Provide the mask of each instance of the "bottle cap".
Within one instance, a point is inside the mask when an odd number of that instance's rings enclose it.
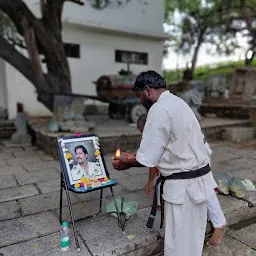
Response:
[[[67,226],[67,222],[63,222],[62,226],[66,227]]]

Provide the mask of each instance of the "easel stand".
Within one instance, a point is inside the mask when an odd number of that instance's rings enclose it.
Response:
[[[116,209],[116,213],[118,217],[118,223],[122,230],[124,230],[124,226],[125,222],[123,217],[120,216],[124,214],[122,211],[120,215],[120,213],[113,190],[113,184],[103,186],[102,188],[96,188],[91,190],[87,192],[80,192],[76,191],[68,186],[67,180],[66,179],[64,174],[63,176],[63,171],[61,171],[61,182],[60,187],[61,185],[60,194],[60,215],[59,220],[62,225],[62,218],[63,198],[62,194],[64,188],[66,193],[68,204],[69,210],[71,218],[72,225],[76,243],[77,249],[80,252],[80,248],[76,229],[75,224],[73,212],[72,208],[72,204],[69,191],[79,194],[83,193],[87,193],[101,189],[100,198],[99,209],[96,213],[77,220],[78,221],[84,220],[96,216],[101,212],[102,208],[103,193],[103,189],[110,188],[112,197],[113,198]]]

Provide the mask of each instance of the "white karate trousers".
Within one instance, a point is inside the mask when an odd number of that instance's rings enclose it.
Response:
[[[203,248],[204,243],[207,220],[207,211],[208,201],[198,204],[194,204],[191,200],[187,192],[186,193],[185,198],[183,204],[175,204],[165,201],[165,235],[164,256],[201,256]]]

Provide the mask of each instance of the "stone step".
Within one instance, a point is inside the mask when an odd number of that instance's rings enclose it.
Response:
[[[158,256],[163,255],[164,230],[159,230],[160,214],[158,211],[153,229],[149,229],[145,226],[150,211],[150,207],[146,207],[137,211],[135,215],[130,217],[126,223],[126,227],[123,233],[119,227],[116,219],[105,214],[95,218],[76,222],[80,245],[82,251],[82,255],[101,256],[119,255],[132,256]],[[14,219],[10,222],[2,221],[2,228],[9,230],[7,234],[3,235],[0,245],[0,254],[11,256],[21,256],[29,250],[29,255],[51,255],[58,256],[62,255],[59,248],[59,244],[58,221],[56,213],[51,213],[46,209],[46,213],[35,214]],[[231,230],[227,232],[223,244],[216,248],[211,248],[205,247],[203,256],[229,255],[236,256],[256,256],[255,251],[255,237],[250,239],[245,234],[254,234],[256,225],[252,223],[250,227],[242,226],[241,230]],[[250,218],[256,215],[256,207],[245,201],[227,196],[219,196],[220,201],[229,226],[230,225]],[[47,229],[36,236],[39,227],[35,224],[39,221],[38,225],[42,225],[41,221],[46,218],[51,218],[51,223],[47,227]],[[34,233],[27,229],[20,234],[13,235],[16,230],[22,228],[23,223],[29,223],[32,221]],[[75,240],[72,238],[70,255],[76,256],[81,254],[77,253],[75,249]],[[84,205],[89,214],[92,207],[89,203]],[[81,204],[79,207],[73,207],[75,216],[81,208]],[[11,226],[18,227],[12,232]],[[241,241],[237,241],[241,234]],[[55,221],[52,219],[55,215]],[[22,251],[23,254],[17,253]],[[39,200],[37,204],[41,204]]]
[[[1,120],[0,123],[0,139],[10,138],[13,133],[15,132],[16,128],[14,122],[14,120]]]

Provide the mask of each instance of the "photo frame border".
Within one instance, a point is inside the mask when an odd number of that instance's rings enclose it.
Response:
[[[78,135],[66,136],[58,137],[57,142],[57,147],[59,158],[60,167],[64,177],[65,178],[69,189],[74,190],[73,186],[70,182],[68,174],[68,172],[65,160],[63,150],[62,152],[61,142],[67,140],[75,139],[95,137],[99,138],[96,134],[88,134],[86,135]],[[100,144],[100,139],[99,140],[99,149],[102,161],[103,166],[106,174],[106,177],[110,180],[109,172],[106,165],[103,151]],[[115,183],[112,179],[111,182],[105,186],[102,187],[106,187],[116,185],[116,181]],[[81,193],[88,192],[91,190],[96,190],[102,188],[100,187],[95,187],[97,188],[88,189],[85,191],[81,191]],[[75,189],[77,193],[78,191],[79,193],[79,189]]]

